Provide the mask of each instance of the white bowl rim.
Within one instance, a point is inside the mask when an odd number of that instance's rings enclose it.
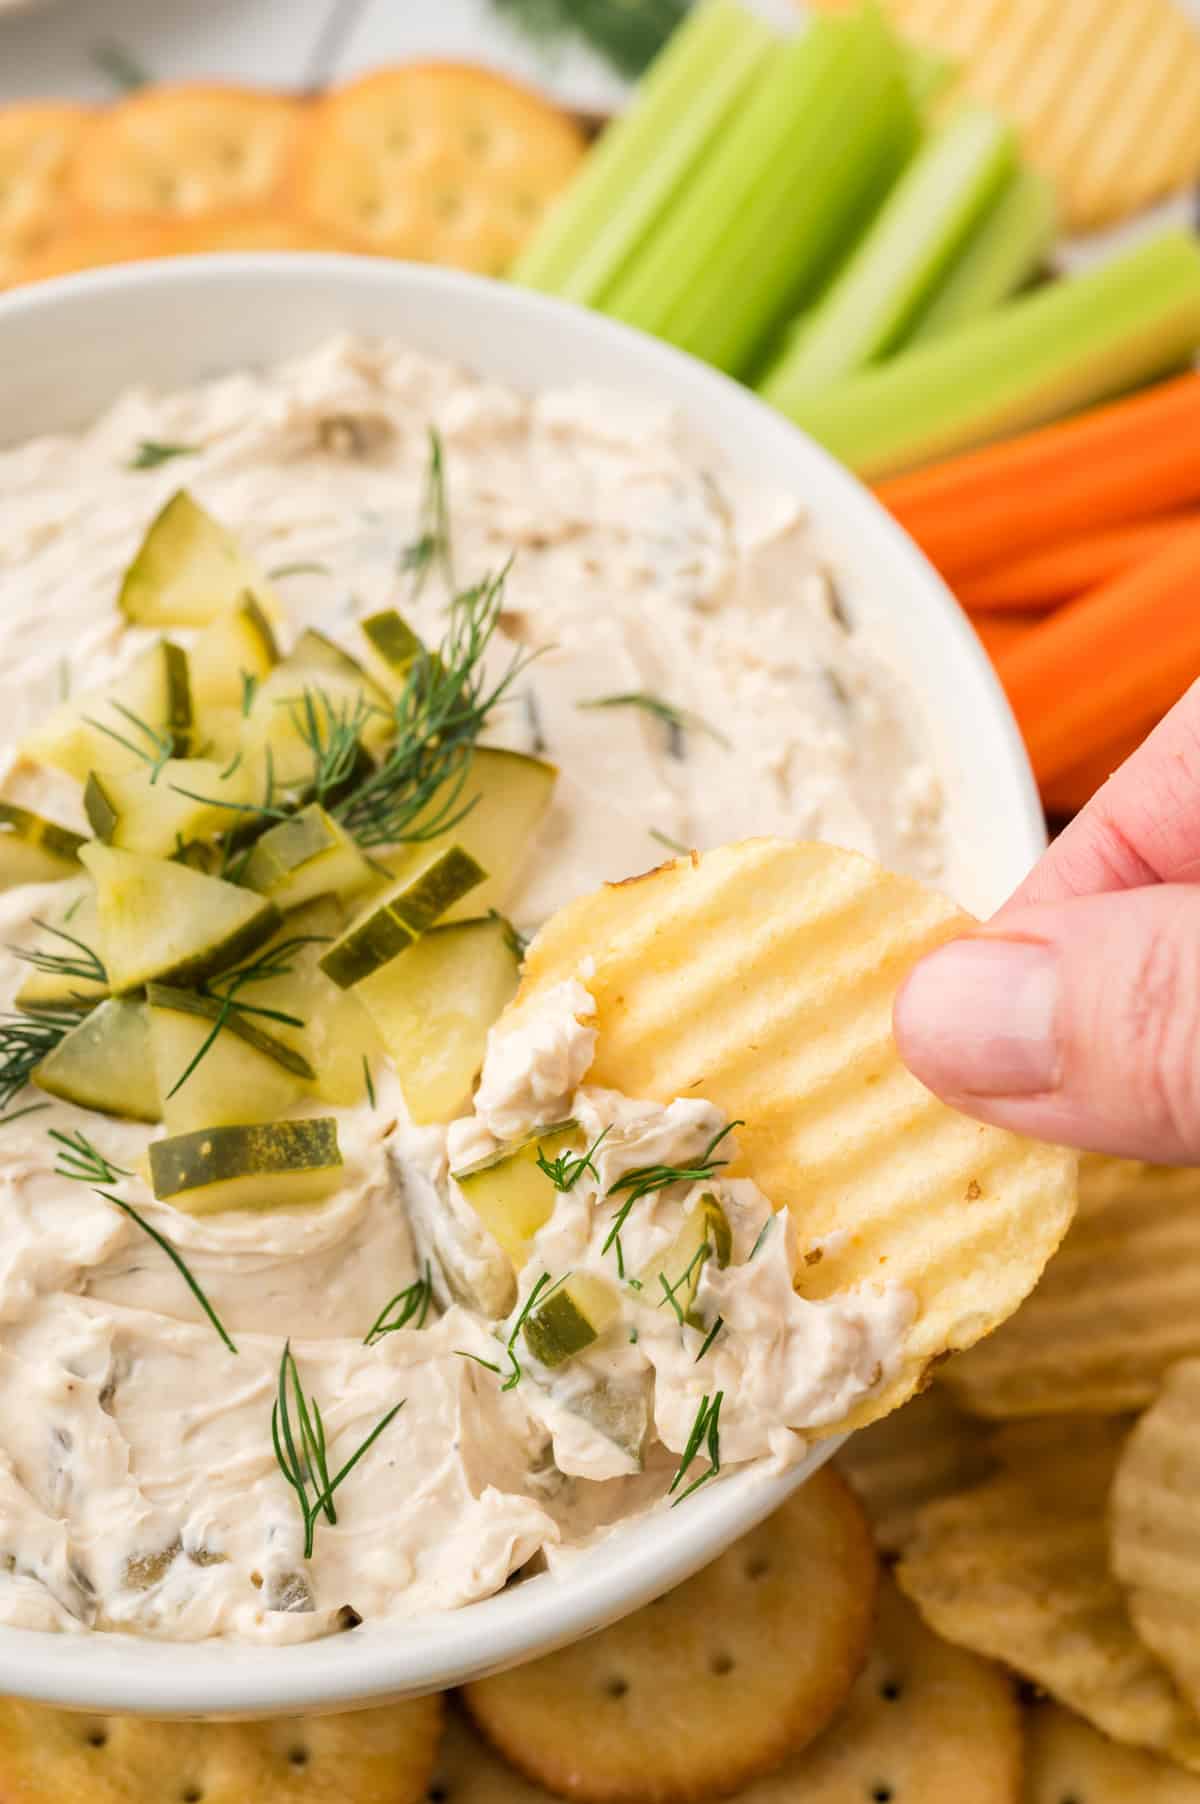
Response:
[[[353,1708],[432,1690],[548,1651],[618,1618],[681,1580],[775,1507],[841,1443],[819,1442],[806,1459],[785,1474],[737,1473],[700,1492],[677,1514],[645,1518],[579,1560],[563,1578],[536,1577],[455,1612],[365,1625],[353,1633],[287,1647],[165,1642],[107,1634],[58,1635],[0,1626],[0,1691],[77,1709],[168,1716],[246,1717]],[[32,396],[41,377],[28,371],[26,348],[42,333],[85,331],[96,310],[182,305],[198,298],[230,305],[342,290],[397,300],[396,337],[408,337],[401,304],[406,296],[487,317],[490,329],[526,322],[540,333],[588,345],[628,370],[628,387],[641,377],[667,391],[679,405],[731,422],[786,463],[804,463],[846,511],[848,532],[867,531],[885,549],[889,567],[935,617],[952,673],[988,743],[988,761],[975,772],[990,786],[1004,843],[991,884],[991,903],[1021,877],[1045,845],[1044,821],[1021,738],[985,652],[943,583],[906,535],[859,482],[818,446],[740,385],[664,343],[571,304],[462,272],[327,253],[225,253],[74,274],[0,297],[0,443],[10,376]],[[496,361],[484,336],[478,344],[443,352],[488,372]]]

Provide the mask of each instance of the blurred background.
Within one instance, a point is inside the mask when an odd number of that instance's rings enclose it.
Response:
[[[326,249],[441,262],[520,282],[597,308],[672,341],[754,387],[875,487],[955,589],[1008,688],[1053,822],[1070,816],[1200,671],[1200,377],[1190,374],[1200,336],[1196,184],[1200,169],[1200,0],[813,0],[808,15],[786,0],[172,0],[0,0],[0,286],[13,287],[107,263],[225,249]]]

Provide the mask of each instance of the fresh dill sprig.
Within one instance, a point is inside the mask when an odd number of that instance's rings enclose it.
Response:
[[[501,925],[505,945],[519,963],[523,961],[529,945],[529,939],[518,931],[512,923],[495,908],[489,908],[487,916]]]
[[[474,797],[464,797],[471,753],[480,732],[530,659],[518,653],[497,681],[489,685],[482,665],[498,622],[509,566],[456,596],[450,605],[447,633],[437,653],[425,652],[413,660],[393,709],[394,738],[381,763],[331,810],[362,848],[428,840],[458,824],[474,805]]]
[[[704,718],[687,709],[679,707],[649,692],[633,691],[580,700],[575,705],[582,710],[636,708],[658,719],[669,729],[671,755],[682,758],[684,734],[688,731],[704,733],[726,749],[732,749],[728,738]]]
[[[559,1155],[552,1161],[546,1159],[543,1150],[539,1147],[536,1159],[537,1166],[551,1181],[558,1192],[569,1192],[583,1173],[588,1170],[599,1181],[599,1174],[593,1162],[595,1153],[612,1128],[610,1124],[604,1128],[584,1154],[576,1156],[566,1152]]]
[[[150,767],[150,783],[154,784],[168,761],[174,756],[175,746],[171,736],[158,731],[139,715],[119,701],[110,700],[109,705],[125,719],[143,738],[146,743],[140,743],[119,732],[116,728],[90,716],[83,716],[86,723],[113,740]]]
[[[659,1272],[659,1282],[664,1294],[658,1304],[659,1309],[665,1304],[669,1304],[681,1328],[687,1324],[687,1319],[679,1302],[677,1294],[681,1287],[689,1283],[698,1266],[702,1266],[713,1253],[712,1245],[706,1240],[697,1248],[684,1272],[677,1278],[674,1284],[669,1283],[665,1273]]]
[[[236,1355],[238,1350],[213,1307],[181,1255],[171,1242],[150,1225],[134,1207],[111,1193],[97,1188],[95,1192],[130,1217],[143,1232],[158,1245],[175,1266],[222,1341],[231,1353]]]
[[[316,560],[302,560],[271,567],[266,574],[272,580],[280,580],[287,577],[305,574],[322,575],[331,575],[329,565]]]
[[[118,1183],[121,1178],[132,1175],[127,1169],[113,1165],[80,1130],[70,1133],[51,1128],[47,1134],[61,1147],[57,1154],[56,1174],[95,1185]]]
[[[767,1217],[748,1256],[747,1263],[753,1260],[763,1244],[773,1224],[775,1218],[773,1214]]]
[[[362,1057],[362,1063],[366,1092],[371,1109],[376,1109],[376,1093],[368,1056],[365,1052]]]
[[[708,1470],[690,1484],[675,1500],[676,1505],[684,1500],[720,1471],[720,1440],[719,1419],[724,1392],[718,1390],[710,1401],[708,1395],[703,1396],[679,1464],[667,1494],[672,1496],[703,1446],[709,1463]]]
[[[724,1326],[723,1316],[717,1315],[705,1339],[696,1356],[694,1363],[698,1363],[708,1353]]]
[[[387,1303],[364,1338],[364,1345],[370,1347],[386,1335],[399,1331],[411,1324],[417,1329],[424,1327],[432,1300],[432,1286],[430,1266],[427,1260],[423,1273]]]
[[[240,706],[242,718],[248,718],[252,710],[259,685],[260,679],[257,674],[240,668],[239,675],[241,686],[241,697]]]
[[[315,1398],[306,1398],[288,1340],[284,1346],[280,1364],[277,1396],[272,1407],[271,1425],[273,1450],[283,1476],[297,1495],[305,1527],[304,1558],[311,1558],[317,1521],[322,1512],[331,1525],[338,1521],[333,1499],[341,1484],[404,1406],[404,1399],[389,1409],[332,1479],[329,1474],[325,1430],[320,1408]],[[296,1410],[297,1426],[293,1427],[292,1406]],[[310,1500],[310,1484],[315,1494]]]
[[[650,837],[677,855],[687,856],[692,849],[688,846],[655,828],[649,828]]]
[[[155,469],[173,459],[199,454],[200,447],[177,443],[170,443],[144,439],[139,442],[135,452],[128,462],[126,468],[136,471]]]
[[[337,704],[325,690],[305,687],[302,696],[286,699],[298,735],[310,753],[313,763],[310,785],[317,804],[324,806],[332,794],[342,791],[354,772],[360,759],[363,729],[379,711],[360,693],[352,704],[348,697]]]
[[[0,1111],[5,1111],[25,1087],[33,1073],[71,1030],[79,1025],[79,1011],[48,1010],[32,1015],[12,1015],[0,1018]]]
[[[428,454],[418,514],[418,535],[401,551],[398,568],[412,576],[411,596],[415,600],[420,596],[430,569],[435,565],[440,568],[447,588],[453,593],[455,587],[451,543],[449,507],[442,441],[436,429],[428,427]]]
[[[170,1099],[181,1089],[216,1042],[235,1011],[258,1016],[295,1028],[304,1028],[304,1020],[285,1011],[244,1001],[239,992],[255,983],[292,974],[293,967],[288,961],[296,949],[309,943],[328,943],[329,936],[297,935],[268,948],[249,964],[210,980],[202,992],[221,1005],[207,1035],[164,1100]]]
[[[510,1363],[510,1370],[501,1388],[504,1393],[513,1390],[521,1381],[523,1370],[515,1350],[517,1338],[534,1307],[540,1301],[545,1301],[566,1282],[569,1272],[552,1282],[548,1273],[543,1272],[532,1288],[514,1323],[504,1350]],[[459,1356],[466,1358],[501,1376],[503,1370],[501,1366],[470,1352],[460,1351]]]
[[[712,1156],[718,1146],[737,1126],[744,1125],[739,1119],[729,1123],[712,1138],[694,1166],[684,1167],[656,1164],[632,1168],[608,1188],[607,1196],[627,1193],[614,1218],[613,1225],[602,1247],[602,1253],[616,1247],[619,1277],[624,1277],[624,1260],[620,1234],[634,1205],[646,1196],[675,1183],[699,1183],[711,1179],[717,1171],[729,1163],[727,1159],[715,1160]]]
[[[57,953],[38,948],[8,947],[14,956],[43,973],[86,982],[107,983],[107,974],[104,965],[94,950],[84,942],[61,927],[57,927],[39,918],[34,918],[32,925],[76,948],[75,953]]]

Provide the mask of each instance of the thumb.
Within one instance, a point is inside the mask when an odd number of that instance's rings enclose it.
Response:
[[[895,1003],[895,1030],[901,1054],[916,1076],[951,1105],[977,1118],[1043,1139],[1163,1163],[1200,1163],[1200,885],[1165,885],[1008,909],[984,930],[935,950],[914,968]]]

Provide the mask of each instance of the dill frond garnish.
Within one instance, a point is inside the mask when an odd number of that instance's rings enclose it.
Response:
[[[697,1249],[685,1270],[673,1284],[668,1283],[665,1273],[659,1272],[659,1282],[664,1294],[658,1304],[659,1309],[665,1304],[669,1304],[681,1328],[687,1324],[687,1319],[678,1299],[677,1293],[681,1287],[689,1284],[698,1267],[702,1266],[712,1254],[713,1248],[706,1239]]]
[[[611,1124],[604,1128],[584,1154],[574,1155],[564,1152],[551,1161],[547,1160],[543,1151],[539,1147],[536,1160],[537,1167],[549,1178],[558,1192],[569,1192],[583,1173],[588,1170],[598,1181],[599,1175],[593,1161],[595,1153],[611,1130]]]
[[[97,1188],[96,1193],[127,1215],[150,1239],[154,1241],[173,1263],[220,1338],[230,1352],[236,1355],[238,1350],[213,1307],[181,1255],[172,1243],[151,1226],[133,1206],[107,1191]]]
[[[142,737],[141,741],[129,738],[114,727],[91,716],[83,716],[85,722],[114,741],[150,767],[150,783],[154,784],[166,764],[174,755],[175,748],[172,736],[159,732],[139,715],[119,701],[111,700],[107,704],[123,717]]]
[[[364,1338],[364,1345],[370,1347],[386,1335],[397,1332],[410,1325],[419,1330],[425,1325],[432,1298],[431,1266],[426,1262],[423,1274],[388,1302]]]
[[[769,1215],[765,1221],[748,1256],[747,1263],[753,1260],[763,1244],[775,1219],[774,1215]]]
[[[724,1392],[718,1390],[711,1399],[706,1395],[702,1398],[678,1467],[667,1494],[673,1495],[703,1446],[705,1455],[709,1463],[708,1469],[690,1484],[675,1500],[674,1508],[720,1471],[720,1443],[719,1418]]]
[[[519,1384],[523,1375],[523,1370],[515,1350],[518,1335],[536,1304],[545,1301],[566,1282],[569,1272],[552,1282],[548,1273],[543,1272],[532,1288],[514,1323],[505,1347],[505,1352],[510,1364],[510,1370],[501,1387],[502,1392],[509,1392]],[[470,1360],[501,1376],[503,1370],[501,1366],[470,1352],[460,1351],[459,1356]]]
[[[320,1408],[315,1398],[306,1398],[288,1340],[281,1356],[277,1397],[272,1407],[271,1427],[273,1449],[283,1476],[298,1497],[305,1528],[304,1558],[311,1558],[317,1521],[322,1512],[331,1526],[338,1521],[333,1499],[341,1484],[404,1406],[404,1399],[389,1409],[333,1478],[329,1476],[325,1430]],[[294,1428],[292,1418],[293,1404],[297,1420]]]
[[[34,1071],[72,1029],[79,1025],[79,1011],[58,1010],[48,1011],[42,1010],[36,1016],[16,1015],[0,1017],[0,1111],[6,1111],[28,1082]]]
[[[95,1185],[118,1183],[122,1177],[132,1175],[129,1171],[111,1163],[79,1129],[71,1134],[53,1128],[47,1133],[60,1147],[55,1168],[56,1174]]]
[[[366,1092],[370,1107],[375,1110],[376,1104],[376,1094],[368,1056],[364,1053],[362,1057],[362,1063]]]
[[[241,686],[241,697],[240,706],[242,718],[248,718],[252,710],[260,680],[257,674],[240,668],[239,675]]]
[[[615,1246],[617,1254],[619,1276],[624,1277],[624,1261],[620,1234],[634,1205],[646,1196],[676,1183],[699,1183],[711,1179],[717,1171],[729,1163],[727,1159],[714,1159],[712,1155],[720,1144],[742,1121],[736,1120],[730,1122],[712,1138],[694,1166],[684,1167],[656,1164],[632,1168],[610,1186],[607,1195],[612,1196],[627,1193],[614,1217],[613,1225],[602,1247],[602,1252],[606,1253]]]
[[[301,696],[286,701],[298,735],[310,753],[313,763],[310,785],[317,803],[323,807],[333,794],[342,792],[355,771],[361,756],[362,733],[368,722],[380,712],[360,693],[352,705],[348,698],[336,704],[325,690],[305,688]]]
[[[708,1353],[724,1326],[723,1317],[718,1314],[696,1356],[694,1363],[698,1363]]]
[[[329,576],[331,572],[328,564],[315,560],[302,560],[271,567],[267,573],[270,580],[280,580],[287,577],[305,574],[322,575]]]
[[[281,1010],[251,1003],[242,999],[241,991],[255,983],[292,974],[293,966],[287,961],[300,946],[315,943],[329,943],[329,936],[297,935],[270,947],[250,963],[211,980],[201,991],[221,1004],[210,1030],[164,1100],[171,1098],[181,1089],[216,1042],[235,1010],[299,1029],[306,1025],[303,1019]]]
[[[85,982],[106,983],[107,975],[104,965],[94,950],[84,942],[61,927],[54,926],[38,918],[33,919],[34,926],[75,948],[74,953],[57,953],[38,948],[7,947],[15,957],[43,973]]]
[[[411,595],[414,600],[420,596],[430,569],[436,565],[440,568],[447,588],[453,593],[455,587],[451,543],[449,509],[444,457],[441,437],[431,425],[428,429],[428,456],[419,506],[417,535],[400,553],[398,568],[412,577]]]
[[[471,751],[489,719],[530,659],[518,653],[497,681],[489,684],[482,664],[500,617],[508,564],[499,573],[456,595],[450,606],[446,636],[436,653],[425,652],[414,659],[393,709],[394,739],[379,765],[331,810],[362,848],[430,839],[452,828],[469,812],[475,798],[465,797]]]
[[[703,733],[727,749],[732,749],[728,738],[704,718],[687,709],[679,707],[651,693],[634,691],[581,700],[576,703],[577,708],[584,710],[635,708],[649,714],[667,726],[670,736],[670,749],[673,756],[682,757],[684,735],[688,730]]]
[[[135,452],[126,465],[128,469],[137,471],[154,469],[174,459],[199,454],[200,447],[176,443],[169,443],[144,439],[139,442]]]
[[[652,839],[677,855],[687,856],[692,848],[674,839],[670,836],[656,829],[650,828],[649,835]]]

